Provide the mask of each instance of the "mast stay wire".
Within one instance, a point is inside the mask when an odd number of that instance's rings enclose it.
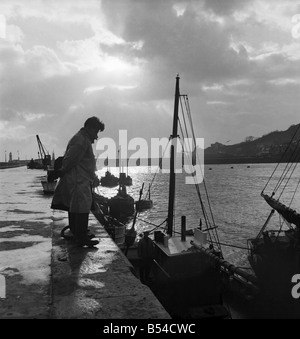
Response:
[[[211,224],[206,211],[205,206],[204,206],[202,197],[201,192],[196,185],[196,189],[197,193],[201,206],[201,207],[205,221],[208,226],[207,228],[212,228]],[[179,118],[179,124],[181,131],[182,135],[184,135],[181,122]],[[187,160],[191,160],[192,163],[192,160],[189,155],[186,155],[190,158]],[[182,147],[183,149],[184,147],[184,146],[180,140]],[[183,114],[184,123],[185,122],[185,118]],[[211,235],[209,231],[209,235],[211,238]],[[186,132],[186,133],[188,137],[187,129]],[[185,124],[185,129],[186,127],[186,122]],[[195,179],[194,177],[194,181],[195,183]]]
[[[150,225],[154,226],[156,227],[149,232],[151,233],[155,230],[161,227],[167,220],[166,218],[161,224],[157,225],[156,225],[152,223],[148,222],[145,220],[139,218],[141,212],[140,210],[137,214],[137,219],[141,221]],[[153,177],[146,193],[144,193],[143,198],[146,198],[149,194],[151,188],[159,171],[160,167],[159,165]],[[163,152],[162,159],[163,159],[168,147],[170,143],[170,138]],[[160,163],[159,164],[160,166]]]
[[[284,186],[278,199],[280,199],[283,194],[283,193],[292,177],[300,159],[300,154],[297,155],[297,152],[296,152],[300,142],[300,139],[299,139],[295,148],[292,155],[290,160],[293,160],[290,165],[286,173],[285,177],[287,176],[292,167],[294,167],[289,176]],[[280,184],[277,189],[279,189],[280,185],[283,183],[283,179]],[[294,156],[294,159],[291,158]]]
[[[299,178],[298,183],[294,192],[292,198],[290,202],[289,207],[291,207],[292,203],[294,200],[296,193],[298,190],[298,188],[300,184],[300,180]]]
[[[200,203],[204,218],[206,224],[208,229],[213,229],[207,212],[203,202],[201,191],[199,187],[200,186],[196,184],[195,176],[193,172],[193,177],[196,189]],[[208,234],[211,241],[212,241],[212,235],[214,236],[215,235],[214,232],[212,232],[213,234],[209,231],[208,230]],[[182,109],[182,113],[185,124],[186,127],[186,123],[185,116],[183,108]],[[195,138],[193,138],[194,145],[196,148]],[[189,136],[186,128],[186,133],[187,137]],[[193,163],[193,154],[192,156],[191,163]],[[202,169],[201,167],[201,173],[203,178],[203,176]],[[216,242],[218,242],[218,239],[215,239]],[[192,126],[191,121],[190,122],[190,126]],[[186,96],[182,96],[185,98],[186,98]],[[181,103],[182,105],[182,100]]]
[[[162,164],[162,160],[164,157],[170,143],[170,138],[163,152],[161,160],[159,160],[159,165],[152,179],[147,191],[144,195],[144,197],[148,196],[150,190],[155,180],[158,173],[159,173],[161,162]]]
[[[217,229],[213,215],[210,201],[201,165],[200,164],[200,168],[203,180],[204,187],[207,200],[212,221],[214,227],[211,226],[211,222],[208,214],[204,205],[200,189],[200,185],[196,182],[195,173],[194,171],[192,175],[194,180],[196,189],[205,220],[208,229],[213,229],[212,236],[210,231],[208,231],[210,239],[213,236],[215,239],[215,243],[217,243],[221,254],[222,252],[219,239],[218,234],[216,230]],[[198,156],[198,151],[196,147],[196,143],[195,130],[194,132],[192,117],[187,95],[181,95],[180,98],[181,110],[184,122],[185,129],[187,138],[189,136],[184,112],[186,112],[188,118],[191,131],[193,136],[194,152],[192,150],[192,155],[187,157],[192,157],[191,162],[193,165],[193,156],[195,152]],[[183,108],[182,99],[181,101],[182,96],[184,99],[185,109]],[[182,134],[184,135],[181,123],[180,121],[180,126]],[[198,158],[199,160],[199,155]]]
[[[195,145],[195,149],[197,154],[198,154],[198,151],[196,147],[196,140],[194,128],[191,111],[189,103],[188,96],[185,96],[185,103],[189,119],[192,132]],[[202,172],[203,183],[205,190],[206,196],[208,203],[209,208],[211,217],[212,219],[213,224],[216,228],[216,226],[212,209],[208,192],[206,182],[204,179],[204,175]],[[217,239],[217,241],[220,245],[219,235],[218,237],[218,233],[215,229],[215,235]],[[219,244],[219,247],[222,254],[222,252],[221,247]],[[201,171],[202,171],[202,167],[200,166]],[[197,186],[199,187],[199,183]]]
[[[296,161],[297,156],[296,152],[300,142],[300,139],[299,139],[295,148],[290,156],[288,161],[282,174],[276,186],[275,187],[274,192],[276,193],[279,188],[290,170],[290,169],[295,161]]]
[[[203,214],[205,221],[208,226],[208,228],[211,228],[211,225],[209,220],[207,216],[207,215],[203,202],[201,194],[201,191],[196,187],[197,194],[200,202]],[[184,135],[181,122],[179,118],[179,124],[182,135]],[[179,139],[182,146],[182,149],[184,149],[184,145],[183,145],[181,140]],[[190,160],[190,157],[191,156],[187,155],[189,158],[188,160]],[[209,236],[211,236],[210,234],[209,232]],[[186,128],[186,123],[185,126]],[[194,181],[195,183],[195,178]],[[184,120],[185,122],[185,119]]]

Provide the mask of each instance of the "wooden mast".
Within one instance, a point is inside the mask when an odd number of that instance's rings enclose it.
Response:
[[[169,191],[168,215],[167,224],[167,231],[168,235],[173,236],[173,221],[174,215],[175,193],[175,186],[176,182],[175,169],[176,154],[175,149],[176,142],[174,142],[174,138],[176,140],[178,136],[178,112],[180,92],[179,87],[179,82],[180,78],[177,74],[176,81],[175,96],[174,105],[173,128],[172,135],[170,136],[171,144],[170,170]]]

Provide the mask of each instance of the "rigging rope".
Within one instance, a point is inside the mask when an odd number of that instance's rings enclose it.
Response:
[[[248,248],[240,246],[238,246],[230,244],[221,243],[217,243],[215,244],[219,244],[226,247],[236,248],[239,249],[248,250]],[[208,239],[208,242],[211,242],[213,244],[216,242],[210,241]]]
[[[283,188],[280,195],[279,196],[278,200],[280,199],[284,192],[287,186],[290,181],[293,174],[297,166],[297,163],[293,164],[294,166],[294,167],[289,177],[286,182],[286,183]],[[292,167],[291,165],[290,169]]]
[[[222,254],[222,250],[220,244],[219,238],[216,229],[215,221],[213,215],[210,200],[208,193],[207,187],[204,179],[204,175],[200,164],[200,168],[203,180],[203,183],[208,204],[213,226],[212,225],[208,214],[204,205],[200,189],[200,185],[197,181],[196,183],[195,170],[192,174],[192,178],[193,177],[196,190],[200,203],[203,214],[204,219],[207,225],[207,228],[215,231],[212,232],[208,232],[208,236],[212,242],[212,236],[215,240],[214,243],[218,245],[218,249]],[[198,155],[198,151],[196,147],[196,139],[193,124],[191,112],[187,95],[182,95],[180,98],[181,109],[184,122],[186,136],[188,137],[188,131],[184,112],[186,111],[187,116],[189,121],[191,131],[193,138],[193,143],[194,149],[191,154],[192,155],[188,154],[188,158],[191,158],[191,163],[194,164],[194,154]],[[185,110],[183,108],[182,99],[181,101],[182,96],[184,98],[184,102]],[[180,122],[181,131],[184,136],[182,127]],[[199,160],[199,155],[198,158]]]
[[[204,179],[204,174],[202,173],[204,189],[205,189],[206,196],[208,203],[209,208],[211,217],[212,219],[213,225],[216,226],[212,209],[208,192],[206,184],[206,182]],[[186,106],[190,122],[193,136],[194,140],[194,144],[196,145],[196,141],[192,118],[192,116],[188,98],[186,95]],[[218,244],[219,242],[219,237],[217,231],[215,231],[215,236],[217,239]],[[201,165],[200,167],[201,171],[202,171]],[[221,251],[221,246],[219,246],[219,247]],[[199,183],[197,186],[199,187]],[[196,150],[197,152],[197,149]]]
[[[290,203],[289,206],[290,208],[295,197],[297,190],[298,192],[299,183],[300,185],[300,180],[299,178],[298,183],[295,190]]]
[[[285,167],[285,169],[282,174],[274,190],[274,193],[276,193],[279,188],[288,174],[291,168],[296,162],[297,165],[297,152],[296,152],[300,142],[300,139],[299,139],[295,148],[290,157],[288,162],[287,163]],[[298,161],[299,159],[299,154],[298,156]],[[292,173],[293,175],[293,172]],[[285,190],[285,187],[284,188]]]
[[[145,223],[150,225],[155,226],[155,228],[149,231],[151,233],[162,226],[165,222],[166,224],[167,219],[164,220],[161,224],[157,225],[148,221],[145,220],[137,217],[137,219]]]
[[[144,196],[145,197],[147,197],[149,195],[150,189],[151,189],[156,177],[159,172],[160,168],[162,164],[162,160],[164,157],[168,147],[170,143],[170,139],[168,142],[168,143],[165,148],[163,152],[161,160],[159,161],[159,165],[152,179],[147,191]]]

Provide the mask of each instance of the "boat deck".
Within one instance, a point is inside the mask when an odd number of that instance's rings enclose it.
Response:
[[[189,250],[192,247],[191,240],[195,239],[192,237],[188,237],[187,236],[186,241],[182,241],[180,237],[173,237],[168,239],[165,243],[155,242],[154,242],[156,246],[160,248],[166,255],[170,256],[174,256],[180,254]]]

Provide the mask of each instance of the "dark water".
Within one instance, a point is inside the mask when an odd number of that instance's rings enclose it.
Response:
[[[238,165],[215,165],[205,166],[205,179],[215,223],[218,227],[219,240],[223,243],[241,247],[246,249],[233,248],[226,246],[222,246],[225,259],[239,266],[249,266],[247,259],[247,240],[256,236],[268,217],[271,209],[260,195],[276,165],[272,164],[242,164]],[[51,196],[44,196],[40,180],[46,173],[41,170],[29,170],[25,167],[9,169],[0,170],[0,220],[18,220],[18,214],[26,215],[28,219],[36,219],[40,213],[41,219],[50,221],[54,211],[50,210]],[[129,168],[128,173],[133,179],[133,186],[127,188],[128,193],[137,201],[143,182],[145,185],[144,194],[147,194],[148,187],[151,182],[151,198],[154,204],[152,209],[138,215],[137,230],[142,231],[148,229],[153,229],[155,225],[161,224],[167,217],[169,175],[160,173],[154,168],[150,169],[145,167]],[[188,229],[198,227],[200,219],[204,220],[200,203],[194,185],[185,184],[186,174],[178,174],[176,185],[176,201],[175,224],[176,228],[180,229],[180,220],[182,215],[186,216]],[[289,183],[286,190],[287,194],[282,197],[284,202],[291,197],[299,182],[300,171],[296,168],[295,177]],[[108,197],[114,196],[117,192],[117,188],[108,189],[100,186],[97,192]],[[266,189],[266,193],[270,193],[279,177],[277,173],[275,178]],[[278,228],[279,217],[275,215],[270,223],[271,227]],[[297,193],[291,206],[296,209],[300,203],[300,197]],[[208,210],[203,184],[201,184],[201,194],[205,205]],[[105,174],[106,168],[97,172],[99,177]],[[119,169],[112,168],[111,172],[118,176]]]

